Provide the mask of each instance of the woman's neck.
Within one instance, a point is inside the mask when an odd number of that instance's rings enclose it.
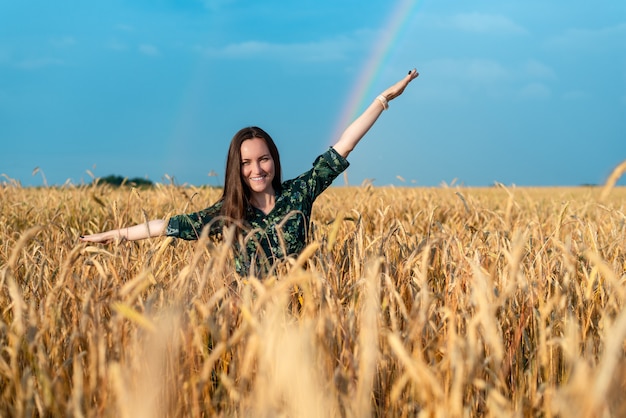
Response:
[[[267,214],[274,208],[275,202],[275,194],[272,190],[271,192],[255,193],[250,196],[250,203],[255,207]]]

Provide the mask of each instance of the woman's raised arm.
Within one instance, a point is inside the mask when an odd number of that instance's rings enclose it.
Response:
[[[382,112],[388,108],[388,102],[402,94],[404,90],[412,80],[418,77],[418,73],[414,68],[404,78],[385,90],[382,94],[378,96],[360,116],[351,123],[333,147],[337,152],[345,158],[349,154],[368,131],[374,124]]]

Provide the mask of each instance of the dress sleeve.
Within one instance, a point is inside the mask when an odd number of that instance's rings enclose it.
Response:
[[[195,240],[199,238],[204,227],[209,225],[209,235],[216,235],[221,232],[222,223],[218,219],[222,205],[220,201],[212,206],[198,212],[187,214],[183,214],[172,216],[169,220],[166,231],[166,235],[187,240]]]
[[[322,154],[314,161],[312,170],[307,173],[308,175],[306,180],[308,184],[309,190],[314,199],[330,186],[335,179],[349,166],[349,162],[333,148],[331,146],[326,152]]]

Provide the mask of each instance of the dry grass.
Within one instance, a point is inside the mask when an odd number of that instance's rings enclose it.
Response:
[[[233,416],[277,417],[413,417],[537,416],[552,417],[622,416],[626,415],[625,309],[626,189],[615,187],[600,201],[601,189],[506,189],[332,188],[316,202],[312,244],[299,259],[281,266],[276,276],[264,281],[236,278],[229,263],[228,245],[209,241],[181,242],[163,239],[106,246],[79,244],[77,235],[201,208],[218,197],[218,191],[165,186],[143,191],[115,190],[103,186],[31,189],[12,184],[0,188],[0,345],[0,416],[170,417]]]

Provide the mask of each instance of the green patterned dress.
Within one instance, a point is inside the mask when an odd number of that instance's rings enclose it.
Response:
[[[242,275],[255,274],[265,275],[277,259],[281,260],[286,256],[297,255],[305,248],[313,203],[322,192],[329,187],[333,180],[347,168],[350,163],[332,148],[316,158],[311,169],[296,178],[283,182],[280,191],[276,191],[275,205],[269,215],[254,207],[249,208],[245,220],[247,229],[235,246],[235,264],[237,272]],[[166,235],[189,240],[196,240],[206,226],[210,236],[218,236],[223,232],[224,223],[220,213],[222,206],[222,200],[199,212],[174,216],[169,219]]]

